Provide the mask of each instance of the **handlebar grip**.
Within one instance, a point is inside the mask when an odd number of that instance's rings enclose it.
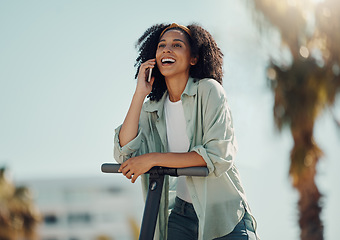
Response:
[[[189,167],[185,168],[178,168],[177,171],[177,175],[180,176],[201,176],[203,177],[208,176],[209,172],[207,167]]]
[[[118,169],[119,169],[121,165],[119,164],[118,164],[105,163],[101,165],[101,171],[105,173],[118,173]]]

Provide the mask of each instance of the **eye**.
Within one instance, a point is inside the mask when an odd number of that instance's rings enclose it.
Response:
[[[177,43],[176,42],[173,46],[177,48],[178,47],[182,47],[181,44]]]
[[[160,44],[159,43],[158,48],[162,48],[165,47],[165,44]]]

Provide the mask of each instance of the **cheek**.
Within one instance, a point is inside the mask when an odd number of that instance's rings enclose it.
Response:
[[[161,54],[160,56],[159,51],[157,51],[156,54],[156,60],[157,64],[160,64],[160,60]]]

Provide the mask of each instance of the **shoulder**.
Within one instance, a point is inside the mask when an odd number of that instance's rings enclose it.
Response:
[[[203,98],[208,98],[211,100],[226,100],[226,94],[224,89],[222,85],[214,79],[209,78],[205,78],[203,79],[202,79],[197,82],[198,86],[198,95],[202,97]]]

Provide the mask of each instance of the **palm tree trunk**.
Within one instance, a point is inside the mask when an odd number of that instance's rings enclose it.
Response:
[[[301,231],[300,236],[300,240],[323,240],[323,225],[320,216],[322,208],[320,203],[321,195],[315,182],[316,168],[317,163],[322,154],[321,150],[318,147],[313,141],[312,132],[306,128],[300,127],[297,132],[292,130],[294,141],[295,143],[291,153],[291,159],[290,174],[292,178],[294,188],[296,188],[299,193],[300,197],[298,204],[299,212],[299,223]]]
[[[323,226],[320,218],[321,208],[319,203],[320,201],[321,195],[315,183],[314,179],[306,179],[305,178],[306,182],[300,182],[296,187],[300,195],[300,199],[298,203],[299,210],[300,214],[299,219],[299,223],[301,231],[300,240],[323,240]]]

